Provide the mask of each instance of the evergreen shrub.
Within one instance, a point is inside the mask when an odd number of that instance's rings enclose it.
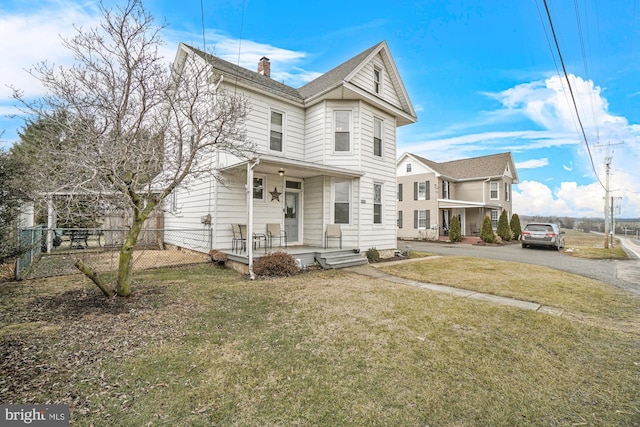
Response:
[[[451,242],[462,242],[461,226],[457,216],[454,215],[451,220],[450,224],[450,228],[449,237]]]
[[[495,236],[492,228],[492,224],[491,220],[489,216],[485,216],[482,225],[480,239],[481,237],[481,240],[487,243],[495,243]]]
[[[498,221],[497,232],[498,235],[502,240],[507,242],[511,240],[512,234],[509,224],[507,213],[504,209],[500,216]]]

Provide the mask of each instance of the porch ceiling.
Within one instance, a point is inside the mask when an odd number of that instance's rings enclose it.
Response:
[[[254,169],[254,173],[271,174],[277,174],[281,168],[285,171],[285,176],[290,176],[298,178],[306,178],[323,175],[348,178],[355,178],[363,176],[363,173],[336,167],[307,162],[286,158],[267,155],[260,155],[259,162]],[[249,161],[245,161],[225,168],[222,170],[231,170],[244,169]]]

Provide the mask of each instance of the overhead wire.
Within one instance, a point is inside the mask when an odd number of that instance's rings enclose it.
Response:
[[[547,2],[547,0],[543,0],[547,16],[557,52],[571,97],[572,103],[579,125],[580,130],[587,150],[593,171],[600,185],[606,190],[606,186],[604,185],[597,172],[585,130],[579,112],[576,99],[570,81],[562,55],[555,30]]]

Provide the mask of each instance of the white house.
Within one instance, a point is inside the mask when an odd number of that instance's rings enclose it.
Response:
[[[210,241],[208,247],[195,250],[230,249],[232,245],[232,224],[246,224],[250,232],[264,234],[268,224],[279,223],[286,232],[288,247],[300,245],[322,248],[325,244],[325,232],[330,224],[339,224],[342,234],[342,248],[365,250],[374,247],[380,250],[396,248],[396,128],[416,122],[416,115],[386,42],[382,41],[296,90],[269,77],[272,63],[266,58],[260,59],[256,73],[180,43],[178,55],[195,53],[208,62],[215,72],[224,76],[222,83],[228,89],[240,91],[250,99],[251,108],[246,120],[248,135],[257,148],[256,159],[248,161],[227,156],[210,159],[213,165],[223,173],[224,185],[214,181],[204,181],[177,190],[168,201],[165,214],[165,229],[200,228]],[[189,242],[172,242],[184,247]],[[338,246],[339,242],[329,241],[330,246]]]
[[[407,239],[435,239],[448,233],[451,217],[456,216],[460,221],[462,235],[479,235],[484,217],[489,216],[495,229],[502,211],[506,211],[510,219],[512,214],[511,186],[518,183],[518,176],[511,154],[506,152],[487,156],[462,159],[439,163],[411,153],[404,153],[397,161],[398,238]]]

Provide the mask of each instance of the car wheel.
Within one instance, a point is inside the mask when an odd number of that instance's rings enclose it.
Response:
[[[528,248],[528,246],[524,244],[522,244],[522,248]]]

